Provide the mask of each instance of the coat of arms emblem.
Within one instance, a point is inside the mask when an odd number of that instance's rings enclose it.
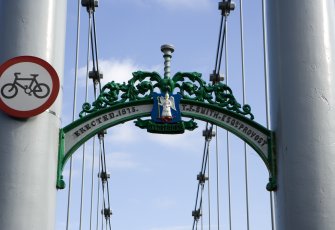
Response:
[[[159,123],[176,123],[181,121],[181,116],[179,108],[179,102],[181,97],[179,94],[171,95],[167,92],[164,94],[153,93],[154,104],[153,109],[151,113],[151,117],[154,122]]]

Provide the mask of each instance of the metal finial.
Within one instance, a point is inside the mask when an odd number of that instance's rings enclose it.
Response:
[[[172,55],[172,54],[174,51],[174,47],[171,45],[166,44],[161,46],[161,51],[162,51],[164,55],[163,54],[164,60],[164,76],[165,78],[169,78],[170,76],[170,66]]]

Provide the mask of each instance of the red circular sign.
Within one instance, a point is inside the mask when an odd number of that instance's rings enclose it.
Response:
[[[11,116],[21,118],[28,118],[39,114],[43,112],[51,106],[57,98],[60,86],[58,75],[54,68],[46,61],[37,57],[29,56],[19,56],[9,60],[0,66],[0,109]]]

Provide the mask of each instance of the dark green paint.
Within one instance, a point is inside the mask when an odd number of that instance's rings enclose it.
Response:
[[[186,130],[194,130],[197,126],[193,119],[197,119],[209,122],[219,126],[236,135],[250,145],[259,155],[264,162],[270,174],[269,182],[266,188],[270,191],[276,190],[277,186],[276,181],[276,161],[274,149],[275,145],[274,140],[274,133],[257,123],[253,121],[254,117],[251,111],[251,107],[248,105],[241,106],[236,100],[231,90],[227,85],[220,83],[212,85],[207,83],[201,79],[201,74],[197,73],[183,73],[179,72],[171,78],[162,78],[157,72],[145,72],[140,71],[133,73],[133,78],[126,83],[119,84],[113,81],[105,85],[96,101],[91,104],[87,103],[83,104],[83,109],[80,113],[80,119],[77,120],[60,130],[57,181],[57,188],[62,190],[65,186],[62,174],[66,162],[81,145],[96,134],[111,127],[127,121],[138,119],[134,123],[141,128],[145,128],[150,132],[172,134],[182,133]],[[231,128],[223,122],[219,122],[212,118],[198,114],[196,115],[185,112],[180,113],[182,117],[190,117],[190,121],[174,124],[175,128],[167,127],[172,124],[155,124],[148,120],[142,120],[141,118],[150,116],[150,113],[145,113],[129,116],[116,122],[110,122],[96,130],[91,132],[67,152],[64,152],[64,137],[68,131],[83,124],[89,120],[107,112],[132,106],[147,105],[152,105],[153,101],[151,95],[156,89],[162,92],[177,93],[182,96],[180,104],[191,104],[203,107],[226,114],[236,119],[244,122],[266,135],[268,139],[268,157],[263,154],[259,147],[247,139],[246,135]]]

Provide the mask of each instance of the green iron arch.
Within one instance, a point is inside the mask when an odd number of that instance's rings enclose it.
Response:
[[[254,117],[252,113],[249,105],[241,106],[235,99],[230,88],[226,84],[219,83],[212,85],[208,85],[201,78],[201,74],[197,73],[176,73],[173,78],[161,78],[157,72],[141,72],[141,71],[133,73],[133,78],[126,83],[118,84],[120,83],[111,82],[105,85],[96,101],[91,104],[85,103],[80,114],[80,118],[60,130],[59,135],[59,146],[57,180],[57,188],[62,190],[65,186],[62,173],[67,161],[80,146],[92,137],[109,128],[128,121],[135,120],[136,126],[145,129],[149,132],[158,133],[173,134],[182,133],[186,130],[194,130],[197,126],[194,119],[210,122],[234,134],[244,141],[256,151],[266,166],[269,172],[269,182],[266,188],[271,191],[276,189],[276,160],[274,150],[274,133],[261,125],[253,121]],[[153,119],[142,120],[142,118],[150,117],[155,106],[155,101],[152,96],[156,89],[172,94],[176,90],[180,90],[176,93],[181,97],[177,110],[180,111],[181,117],[192,118],[188,121],[181,121],[174,123],[158,123],[151,120]]]

